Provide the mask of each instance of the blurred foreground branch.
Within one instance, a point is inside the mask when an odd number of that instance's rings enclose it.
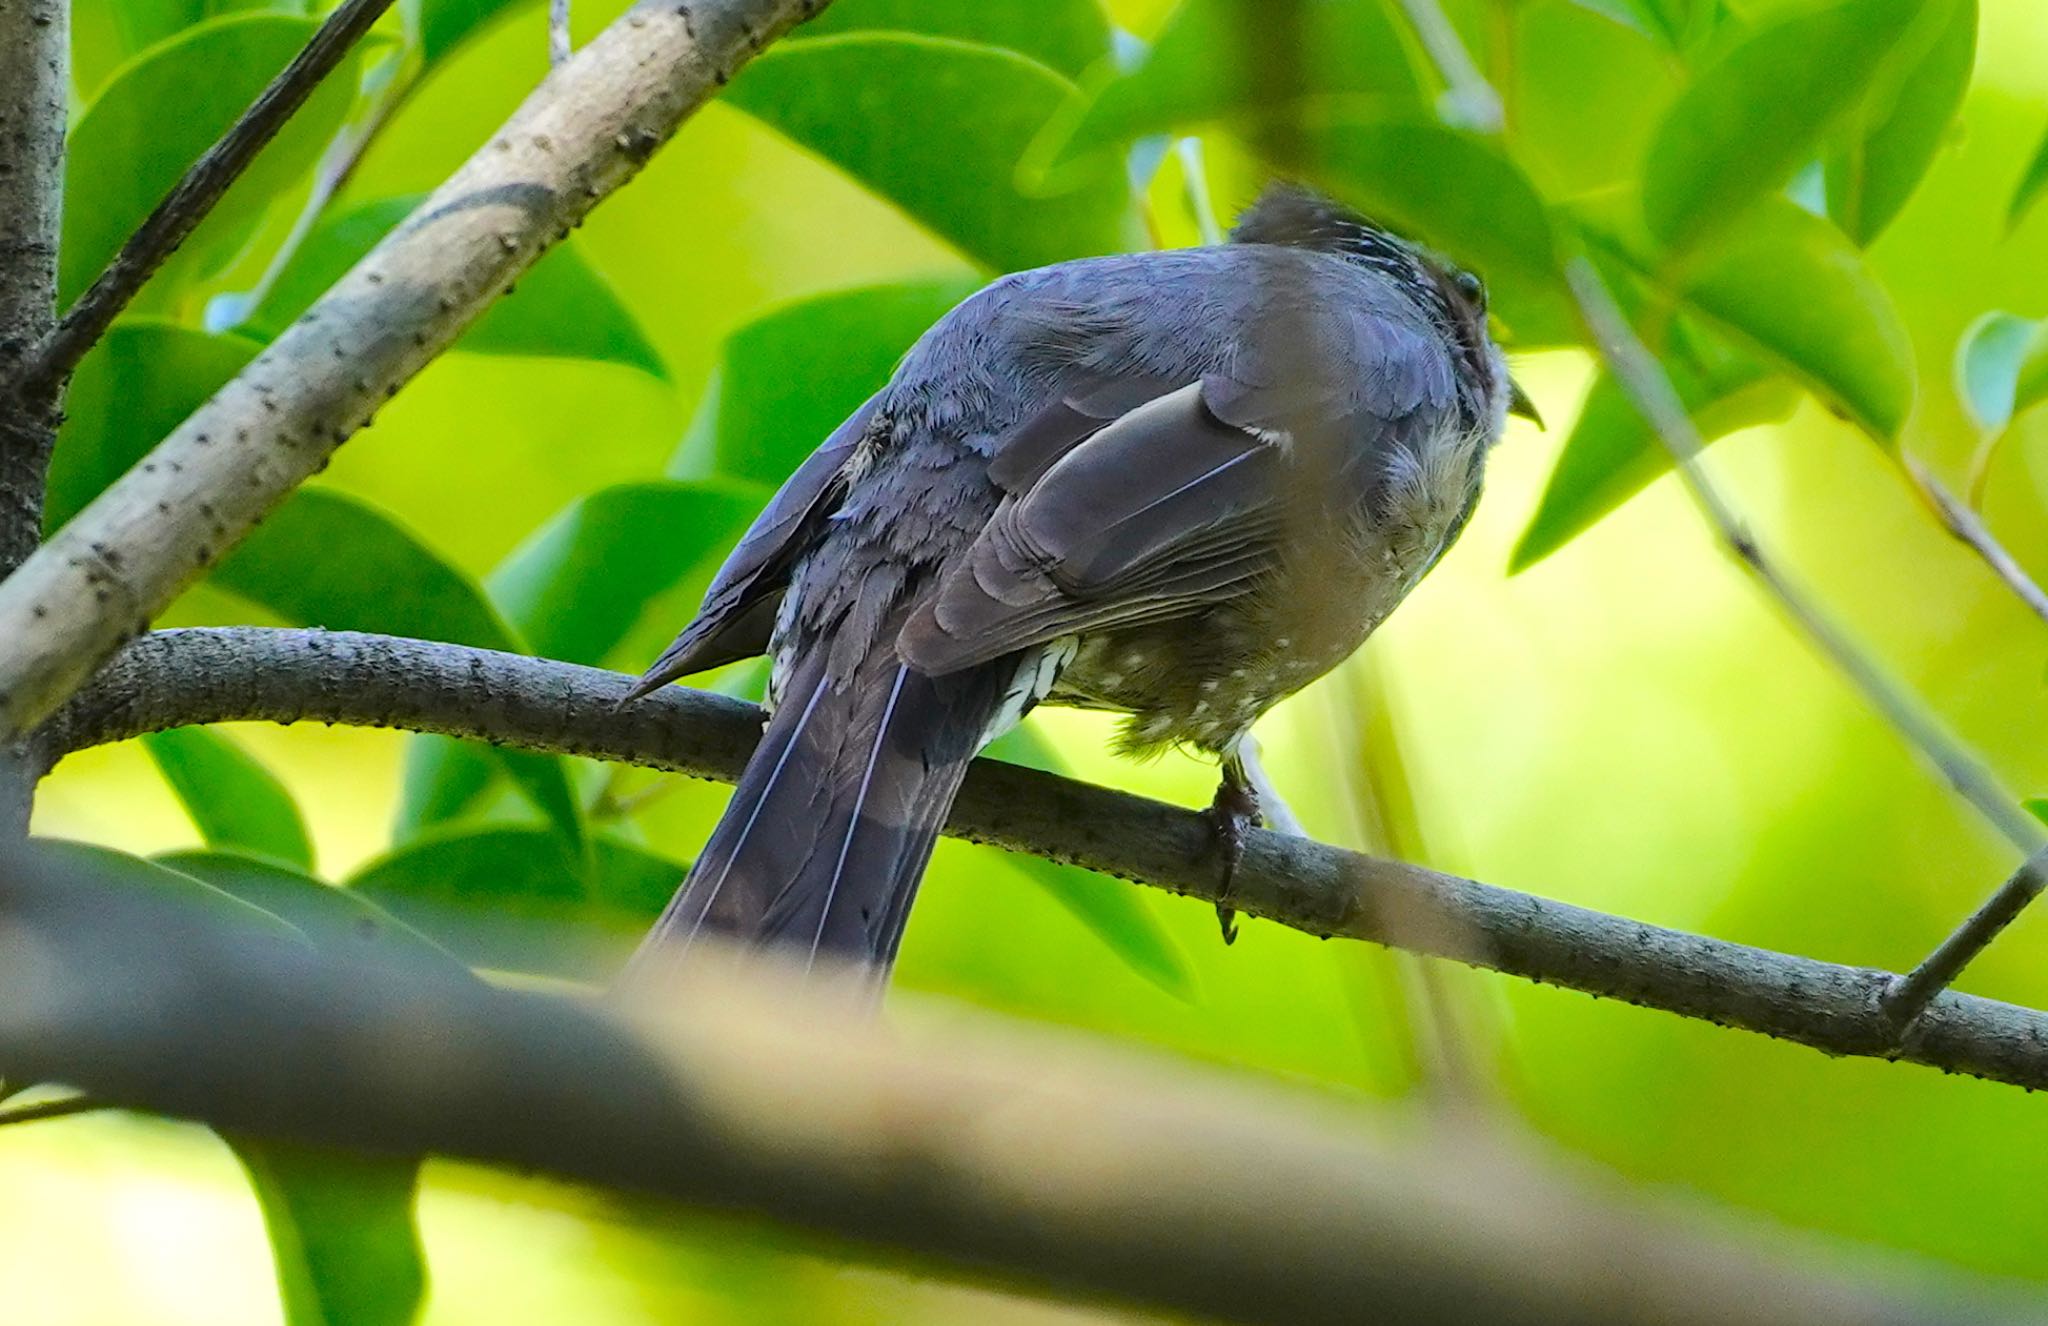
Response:
[[[1233,908],[1312,934],[1367,940],[1804,1044],[1831,1054],[1895,1058],[2032,1089],[2048,1088],[2048,1015],[2014,1005],[1942,990],[1903,1031],[1885,1001],[1898,976],[1680,932],[1285,835],[1254,831],[1230,893]],[[614,707],[632,680],[609,671],[465,647],[344,632],[225,628],[158,631],[132,644],[33,739],[46,764],[73,750],[186,724],[241,720],[318,721],[405,728],[652,767],[731,782],[761,731],[759,709],[729,698],[673,686],[623,711]],[[947,832],[1213,901],[1220,882],[1209,821],[1197,812],[984,759],[976,764],[953,811]]]
[[[0,587],[0,742],[24,734],[306,478],[324,466],[333,451],[607,195],[630,179],[684,120],[771,38],[824,5],[825,0],[643,0],[551,75],[477,153],[242,372],[24,562]]]
[[[1935,1286],[1812,1275],[1781,1249],[1704,1235],[1664,1210],[1572,1183],[1482,1134],[1394,1135],[1357,1110],[1184,1068],[1144,1063],[1077,1039],[947,1012],[941,1035],[912,1016],[887,1029],[849,1011],[863,1002],[771,970],[727,967],[707,948],[653,1008],[607,1007],[487,985],[385,956],[319,949],[244,920],[235,910],[173,905],[164,895],[64,875],[18,851],[0,862],[0,1059],[13,1071],[81,1086],[100,1100],[196,1119],[236,1132],[411,1154],[436,1152],[776,1219],[806,1229],[1025,1283],[1247,1322],[1528,1323],[1783,1323],[1787,1326],[2007,1319],[1991,1302],[1927,1298]]]

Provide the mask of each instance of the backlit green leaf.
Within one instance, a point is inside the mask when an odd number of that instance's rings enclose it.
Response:
[[[365,866],[348,884],[473,965],[591,979],[606,975],[658,915],[688,869],[608,836],[593,838],[594,859],[587,873],[556,836],[535,829],[495,825],[473,828],[455,828],[418,839]]]
[[[530,537],[486,581],[492,597],[541,656],[599,665],[634,625],[648,601],[726,553],[759,509],[766,493],[747,486],[716,483],[655,481],[613,486],[582,498]]]
[[[261,348],[261,343],[238,336],[210,335],[151,317],[119,321],[81,362],[66,396],[66,415],[52,459],[44,514],[45,530],[54,531],[129,468],[243,368]]]
[[[355,498],[328,489],[306,488],[296,493],[215,567],[211,581],[295,624],[400,635],[523,653],[523,644],[473,581],[385,515]],[[557,757],[507,749],[492,755],[571,844],[582,840],[581,813],[564,763]]]
[[[793,41],[863,30],[893,30],[968,41],[1016,51],[1072,79],[1111,53],[1109,23],[1098,0],[927,0],[839,0],[784,38]]]
[[[250,852],[310,871],[314,852],[300,810],[287,788],[272,773],[225,734],[203,727],[185,727],[144,735],[142,743],[210,846]]]
[[[1945,139],[1967,88],[1974,63],[1977,26],[1977,0],[1937,0],[1950,11],[1940,25],[1902,40],[1861,111],[1852,117],[1825,160],[1828,213],[1858,245],[1868,245],[1890,223],[1911,196]]]
[[[810,452],[887,380],[901,356],[921,334],[980,284],[967,278],[864,287],[830,293],[790,304],[738,329],[725,342],[713,380],[670,469],[677,477],[722,476],[778,488]]]
[[[749,64],[726,91],[725,100],[842,169],[983,266],[999,270],[1033,267],[1062,259],[1137,247],[1142,240],[1121,166],[1112,159],[1080,173],[1073,187],[1050,197],[1027,197],[1016,187],[1017,166],[1034,134],[1073,92],[1073,85],[1056,72],[1014,52],[969,42],[899,33],[855,32],[772,46]]]
[[[1605,373],[1595,380],[1534,514],[1510,557],[1510,572],[1522,571],[1561,547],[1671,468],[1671,455],[1620,386]],[[1755,362],[1738,356],[1712,373],[1667,359],[1666,370],[1704,440],[1711,441],[1738,429],[1783,418],[1796,402],[1796,390]]]
[[[1911,346],[1890,297],[1854,247],[1834,226],[1780,198],[1756,206],[1684,283],[1685,300],[1803,382],[1829,404],[1887,447],[1895,443],[1915,400],[1915,373]]]
[[[2048,187],[2048,133],[2044,135],[2021,177],[2008,206],[2007,217],[2008,228],[2019,224]]]
[[[83,290],[197,158],[215,142],[318,29],[314,19],[274,13],[246,13],[212,19],[184,30],[119,70],[82,115],[68,140],[59,298],[66,304]],[[242,245],[265,210],[307,172],[348,114],[358,83],[359,57],[351,53],[326,79],[223,198],[155,280],[170,284],[217,268]]]
[[[1193,997],[1193,976],[1183,952],[1158,919],[1139,889],[1091,871],[1013,852],[1004,859],[1046,891],[1134,971],[1167,992],[1183,999]],[[1027,725],[1015,728],[990,745],[985,753],[995,759],[1054,772],[1065,769],[1056,751]]]
[[[573,238],[558,242],[519,282],[513,294],[495,301],[455,344],[457,349],[478,353],[594,359],[629,366],[665,379],[667,368],[611,285],[587,261]],[[249,321],[250,328],[271,337],[302,313],[416,208],[420,197],[404,196],[362,204],[324,217],[291,258]]]
[[[406,1326],[415,1319],[426,1291],[426,1267],[415,1213],[421,1159],[335,1151],[292,1142],[222,1134],[251,1179],[271,1245],[285,1326]]]
[[[1106,66],[1096,68],[1032,146],[1031,168],[1063,179],[1078,163],[1151,134],[1243,116],[1269,115],[1305,99],[1335,95],[1364,99],[1383,113],[1426,109],[1402,32],[1381,0],[1307,0],[1299,5],[1273,6],[1261,0],[1183,0],[1138,64],[1125,72]],[[1298,28],[1275,20],[1297,14]]]
[[[1651,233],[1671,249],[1687,249],[1724,230],[1748,208],[1783,185],[1858,100],[1919,9],[1918,0],[1843,0],[1817,10],[1803,11],[1759,28],[1706,70],[1673,104],[1654,135],[1646,157],[1642,202]]]

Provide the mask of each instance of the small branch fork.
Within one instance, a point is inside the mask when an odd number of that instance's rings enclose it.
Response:
[[[1994,773],[1889,676],[1794,582],[1767,557],[1701,466],[1702,441],[1686,410],[1655,359],[1634,332],[1590,262],[1580,255],[1567,264],[1567,280],[1603,359],[1672,454],[1687,491],[1732,555],[1755,576],[1797,625],[1864,696],[1867,702],[2007,841],[2027,857],[2026,864],[1906,978],[1896,978],[1884,998],[1885,1009],[1902,1037],[1970,962],[2039,894],[2048,878],[2048,833],[1999,783]],[[1932,494],[1945,491],[1936,484],[1922,490]]]
[[[1228,899],[1235,910],[1313,934],[1361,939],[1805,1044],[1831,1054],[1893,1058],[2033,1089],[2048,1089],[2048,1014],[1938,988],[1910,1026],[1902,1027],[1885,1000],[1904,978],[1679,932],[1281,834],[1252,829]],[[306,720],[396,727],[645,766],[732,782],[761,733],[758,709],[727,697],[671,686],[620,712],[631,679],[605,670],[457,646],[346,632],[219,627],[155,632],[132,644],[33,738],[43,763],[88,746],[197,722]],[[1211,902],[1219,901],[1211,825],[1204,814],[983,759],[973,767],[948,823],[949,834],[1088,868]]]
[[[128,240],[102,273],[64,315],[54,330],[26,361],[12,388],[17,396],[28,397],[50,390],[67,377],[167,258],[184,242],[277,133],[391,4],[393,0],[346,0],[326,19],[305,47],[271,82],[220,140],[199,158]]]

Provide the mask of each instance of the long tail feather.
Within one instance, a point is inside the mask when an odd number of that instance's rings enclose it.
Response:
[[[831,678],[822,652],[798,665],[723,817],[673,901],[649,937],[636,963],[663,961],[683,952],[699,933],[716,933],[814,961],[819,953],[885,970],[894,960],[912,898],[964,772],[1005,704],[1010,668],[1000,664],[935,679],[912,670],[888,652],[861,664],[850,678]]]

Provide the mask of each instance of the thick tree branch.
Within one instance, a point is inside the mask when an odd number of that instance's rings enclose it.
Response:
[[[2048,1014],[2000,1002],[1944,991],[1903,1031],[1884,1001],[1900,977],[1680,932],[1280,834],[1254,831],[1229,895],[1236,910],[1316,935],[1363,939],[1807,1045],[1830,1054],[1894,1058],[2031,1089],[2048,1089]],[[673,686],[623,711],[614,707],[631,680],[603,670],[456,646],[341,632],[225,628],[157,632],[133,644],[35,737],[43,758],[176,725],[233,720],[316,721],[403,728],[629,763],[731,782],[760,734],[760,711],[736,700]],[[1219,883],[1210,824],[1200,813],[984,759],[972,769],[947,827],[956,836],[1066,862],[1215,902]]]
[[[67,14],[64,0],[0,0],[0,578],[27,560],[40,538],[47,466],[59,420],[56,397],[48,390],[19,393],[12,388],[35,345],[47,334],[55,315],[67,94]],[[0,736],[0,838],[25,834],[33,786],[11,741]]]
[[[442,1152],[771,1218],[870,1247],[908,1251],[983,1275],[1251,1323],[1473,1323],[1803,1326],[2012,1319],[2011,1308],[1954,1283],[1812,1274],[1783,1248],[1707,1235],[1663,1209],[1573,1183],[1484,1133],[1402,1133],[1360,1111],[1239,1080],[1114,1055],[1079,1038],[949,1012],[935,1027],[902,1005],[888,1029],[853,1014],[822,971],[801,979],[728,968],[704,947],[654,1006],[605,1008],[457,979],[398,960],[324,951],[250,927],[231,911],[176,905],[161,894],[46,873],[20,854],[0,865],[0,1060],[23,1072],[84,1087],[95,1099],[203,1120],[236,1132],[416,1154]]]
[[[244,371],[32,556],[0,589],[0,742],[18,736],[54,709],[103,661],[310,474],[401,385],[456,338],[510,283],[603,198],[634,175],[685,118],[767,41],[822,5],[822,0],[643,0],[550,77],[476,155]]]
[[[160,266],[180,246],[263,149],[390,4],[393,0],[346,0],[323,23],[304,50],[278,74],[224,136],[197,161],[129,239],[108,266],[68,310],[54,331],[34,350],[18,380],[16,390],[25,394],[52,391],[65,379]]]

